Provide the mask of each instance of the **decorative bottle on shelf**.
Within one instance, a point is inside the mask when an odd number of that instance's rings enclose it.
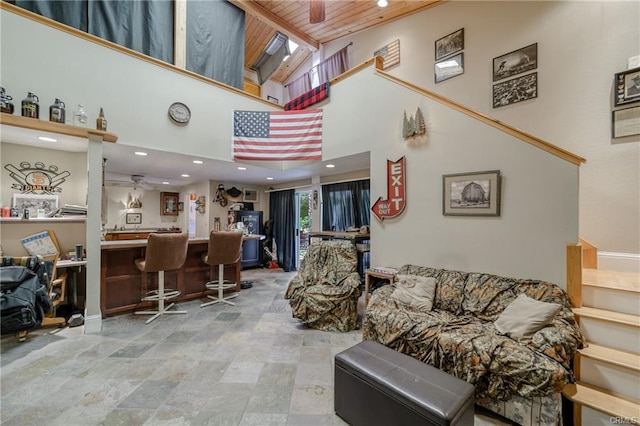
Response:
[[[77,109],[74,113],[74,125],[77,126],[82,127],[86,127],[87,125],[87,116],[83,106],[79,104]]]
[[[26,98],[22,100],[22,116],[27,117],[39,119],[39,99],[33,92],[29,92]]]
[[[101,106],[99,114],[96,121],[96,126],[97,130],[106,131],[107,131],[107,121],[104,115],[103,109]]]
[[[11,96],[6,94],[5,92],[5,88],[4,87],[0,87],[0,112],[11,114],[13,114],[14,110],[14,105],[10,102],[13,98]]]
[[[66,115],[64,102],[57,98],[56,98],[54,103],[49,108],[49,120],[52,122],[65,123],[65,115]]]

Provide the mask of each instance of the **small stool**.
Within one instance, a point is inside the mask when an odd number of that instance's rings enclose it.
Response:
[[[158,302],[158,311],[151,310],[137,311],[134,314],[147,315],[152,315],[154,316],[145,322],[147,324],[164,314],[185,314],[187,311],[168,311],[175,304],[173,303],[165,307],[165,301],[171,299],[175,298],[181,294],[179,290],[167,289],[164,288],[164,272],[178,269],[182,267],[185,263],[188,246],[188,234],[184,233],[179,234],[173,233],[162,234],[154,233],[150,233],[148,239],[146,251],[144,259],[136,259],[135,263],[137,267],[142,273],[143,284],[146,288],[147,273],[152,272],[158,272],[158,289],[147,292],[141,301]]]
[[[242,241],[243,236],[241,232],[227,232],[211,231],[210,236],[207,253],[202,255],[202,259],[207,265],[213,266],[218,265],[218,279],[207,282],[204,286],[210,290],[217,290],[217,297],[209,295],[206,296],[213,301],[201,304],[201,308],[207,306],[217,303],[225,303],[231,305],[236,305],[228,300],[238,297],[239,292],[225,298],[223,290],[233,288],[239,284],[234,281],[228,280],[224,280],[224,266],[238,263],[241,259]]]
[[[426,425],[450,426],[470,426],[474,425],[474,386],[425,363],[373,341],[365,340],[335,356],[335,387],[334,408],[337,415],[353,426],[377,424]]]

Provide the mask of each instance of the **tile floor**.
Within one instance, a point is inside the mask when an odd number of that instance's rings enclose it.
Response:
[[[0,421],[3,426],[78,425],[346,425],[333,411],[333,356],[361,341],[361,332],[334,333],[308,329],[292,318],[288,303],[282,296],[293,274],[276,270],[258,269],[243,272],[243,279],[254,280],[253,288],[242,291],[235,305],[200,307],[201,300],[180,303],[179,308],[188,310],[187,314],[163,316],[146,325],[147,316],[128,314],[104,319],[101,333],[84,335],[82,327],[55,329],[40,329],[28,334],[26,342],[18,343],[13,335],[3,336],[0,343]],[[510,425],[504,420],[477,407],[475,425]]]

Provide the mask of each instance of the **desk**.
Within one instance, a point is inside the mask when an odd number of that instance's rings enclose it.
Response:
[[[364,264],[364,253],[369,252],[369,246],[359,244],[364,241],[370,240],[370,233],[350,232],[324,231],[315,231],[309,233],[309,238],[317,238],[333,240],[334,239],[343,239],[352,241],[357,251],[358,267],[358,272],[362,280],[365,269],[369,266]]]
[[[71,284],[73,297],[72,300],[72,310],[81,309],[78,305],[78,284],[77,275],[82,271],[82,267],[87,265],[87,260],[61,260],[56,263],[56,268],[60,269],[65,268],[71,268]],[[82,306],[82,310],[84,310],[84,306]]]

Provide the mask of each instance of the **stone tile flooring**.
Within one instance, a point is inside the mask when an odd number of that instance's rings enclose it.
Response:
[[[40,329],[28,334],[27,341],[19,344],[13,335],[3,336],[0,342],[0,421],[3,426],[76,425],[346,425],[333,411],[333,361],[335,354],[361,341],[361,332],[333,333],[306,328],[292,318],[288,303],[283,297],[287,284],[294,274],[276,270],[258,269],[243,272],[243,280],[252,280],[255,286],[242,292],[234,301],[236,306],[216,305],[200,308],[201,300],[180,303],[179,308],[187,310],[187,314],[162,316],[146,326],[147,316],[127,314],[104,319],[101,333],[84,335],[83,327],[56,329]],[[477,407],[475,426],[512,424]]]

